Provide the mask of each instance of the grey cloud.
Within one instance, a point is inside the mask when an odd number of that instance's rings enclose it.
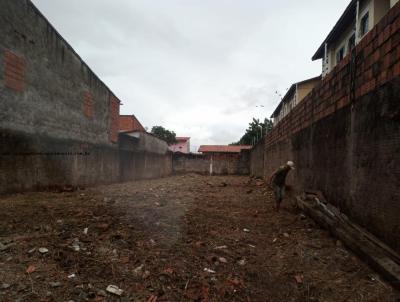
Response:
[[[148,127],[161,124],[183,136],[192,136],[192,144],[212,143],[225,144],[239,139],[252,117],[263,118],[270,115],[279,101],[273,91],[284,93],[291,83],[317,75],[320,71],[320,63],[311,62],[310,58],[344,9],[349,0],[322,1],[318,0],[299,1],[291,0],[276,1],[268,0],[112,0],[32,0],[89,65],[123,101],[122,114],[134,113]],[[255,108],[260,103],[265,108]]]

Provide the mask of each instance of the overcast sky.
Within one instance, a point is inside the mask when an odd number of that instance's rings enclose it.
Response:
[[[49,20],[95,72],[122,101],[121,114],[135,114],[146,128],[161,125],[176,132],[178,136],[190,136],[193,149],[202,144],[226,144],[239,140],[253,117],[262,119],[270,116],[280,100],[275,91],[284,94],[291,83],[319,75],[321,71],[321,61],[312,62],[311,58],[347,6],[349,0],[175,0],[35,0],[33,1]]]

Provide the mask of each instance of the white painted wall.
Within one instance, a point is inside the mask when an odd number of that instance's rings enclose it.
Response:
[[[358,30],[360,27],[361,21],[367,12],[369,13],[369,22],[368,31],[370,31],[380,20],[387,12],[382,10],[389,10],[389,1],[390,1],[390,7],[391,7],[400,0],[367,0],[368,1],[360,1],[361,5],[359,11],[359,21],[357,26]],[[345,50],[345,57],[350,51],[348,48],[348,42],[351,37],[355,32],[356,24],[356,16],[354,16],[354,23],[345,30],[340,38],[334,43],[328,46],[328,54],[327,59],[322,59],[322,76],[326,76],[337,64],[336,59],[336,54],[343,46]],[[358,43],[365,35],[361,37],[358,32],[356,34],[356,43]]]

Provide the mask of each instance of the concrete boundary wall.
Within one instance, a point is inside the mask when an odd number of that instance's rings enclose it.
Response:
[[[287,116],[266,136],[264,159],[264,176],[268,177],[277,167],[290,159],[296,161],[297,169],[288,177],[288,182],[298,192],[308,189],[321,190],[328,200],[355,221],[387,243],[396,250],[400,251],[400,104],[400,3],[397,3],[389,12],[366,36],[356,47],[354,51],[335,67],[333,71]]]
[[[192,173],[220,175],[245,175],[249,174],[249,159],[250,153],[247,149],[238,154],[237,153],[209,154],[191,154],[175,153],[173,156],[173,173]]]
[[[39,190],[55,187],[72,186],[90,186],[144,178],[160,177],[171,174],[172,168],[171,155],[162,151],[169,149],[154,138],[144,136],[137,144],[139,149],[121,150],[118,139],[120,101],[106,85],[96,75],[67,42],[29,0],[0,0],[0,193]]]
[[[250,170],[250,175],[252,176],[259,177],[263,177],[264,175],[264,158],[265,154],[264,150],[265,142],[265,138],[264,138],[258,142],[253,148],[250,152],[250,164],[249,162]]]

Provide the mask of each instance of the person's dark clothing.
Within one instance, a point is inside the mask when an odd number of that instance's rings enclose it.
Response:
[[[291,169],[289,166],[281,166],[277,172],[276,172],[272,182],[273,182],[273,184],[279,187],[284,187],[285,185],[286,176]]]

